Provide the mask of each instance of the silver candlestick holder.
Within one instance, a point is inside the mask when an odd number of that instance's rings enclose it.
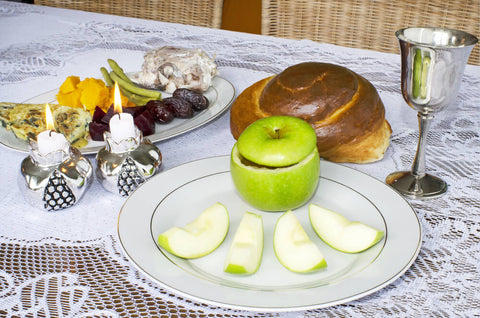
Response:
[[[21,172],[19,175],[19,183],[21,191],[24,195],[27,202],[36,207],[49,211],[61,210],[75,205],[83,195],[93,179],[93,167],[89,160],[81,154],[79,150],[67,143],[64,148],[44,155],[39,152],[36,140],[30,140],[29,145],[29,149],[30,155],[23,160],[21,164]]]
[[[144,138],[140,130],[135,127],[135,136],[133,137],[124,139],[118,142],[113,139],[109,131],[104,132],[104,138],[106,142],[106,146],[97,153],[96,159],[97,163],[96,172],[97,178],[102,185],[107,191],[126,197],[145,181],[157,173],[162,163],[162,156],[160,151],[156,146],[152,144],[148,138]]]

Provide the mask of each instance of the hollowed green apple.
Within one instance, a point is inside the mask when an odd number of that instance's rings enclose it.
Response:
[[[326,243],[337,250],[348,253],[357,253],[366,250],[379,242],[384,237],[384,232],[357,221],[350,221],[342,215],[336,212],[326,209],[312,203],[309,207],[309,217],[313,228],[320,238]]]
[[[158,238],[158,244],[167,251],[179,257],[186,258],[199,258],[212,252],[222,243],[226,236],[229,228],[229,216],[226,207],[220,203],[216,203],[203,211],[196,219],[189,223],[183,228],[175,226],[160,234]]]
[[[315,192],[319,180],[320,160],[316,145],[316,134],[313,128],[304,120],[289,116],[273,116],[258,120],[246,128],[232,149],[230,168],[232,179],[237,190],[247,202],[256,208],[266,211],[284,211],[296,208],[306,203]]]
[[[274,250],[277,257],[281,264],[288,269],[294,272],[301,272],[301,273],[313,271],[326,267],[327,264],[322,254],[318,248],[310,239],[295,215],[292,211],[288,211],[281,215],[277,221],[274,232]]]
[[[254,274],[258,269],[262,260],[263,246],[263,225],[262,218],[260,215],[249,212],[245,212],[238,227],[228,253],[223,271],[235,274]]]

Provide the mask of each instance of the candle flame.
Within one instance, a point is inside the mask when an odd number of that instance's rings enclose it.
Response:
[[[120,90],[117,82],[115,82],[114,91],[114,112],[117,113],[122,113],[122,103]]]
[[[50,108],[48,102],[45,107],[45,111],[46,127],[47,130],[55,130],[55,128],[53,116]]]

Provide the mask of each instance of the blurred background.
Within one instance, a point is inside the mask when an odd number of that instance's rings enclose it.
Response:
[[[390,53],[399,53],[395,31],[402,28],[429,26],[452,28],[468,32],[478,37],[480,36],[480,0],[432,0],[426,1],[408,0],[240,0],[9,0],[12,1],[117,15],[171,22],[250,33],[296,39],[305,39],[349,47],[373,50]],[[480,65],[480,45],[477,45],[470,56],[469,64]]]
[[[261,33],[261,8],[262,0],[222,0],[221,3],[221,23],[220,28],[228,30],[259,34]],[[74,0],[53,0],[49,1],[25,0],[6,0],[8,1],[51,6],[78,9],[83,9],[89,11],[88,9],[94,9],[94,6],[90,6],[88,2],[97,3],[97,8],[103,8],[107,5],[117,6],[124,1],[116,1],[94,0],[90,1]],[[148,0],[146,1],[136,1],[152,4],[158,4],[158,8],[167,3],[178,3],[174,6],[184,5],[185,6],[191,6],[197,2],[196,0],[177,1],[175,0],[168,1],[162,0]],[[106,9],[104,13],[114,14]],[[128,16],[135,16],[133,11],[131,14],[125,14]],[[215,3],[219,1],[212,0],[207,2]]]

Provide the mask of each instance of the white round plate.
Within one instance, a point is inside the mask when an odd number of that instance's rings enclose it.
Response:
[[[171,123],[163,125],[156,123],[155,134],[145,136],[154,143],[174,137],[192,130],[206,124],[224,113],[230,105],[235,95],[235,91],[232,84],[219,76],[215,76],[212,81],[212,85],[204,94],[210,102],[210,106],[205,110],[195,114],[193,118],[185,119],[175,118]],[[27,141],[17,138],[14,133],[0,126],[0,143],[11,149],[23,152],[28,152],[29,150]],[[56,95],[59,89],[56,89],[27,100],[23,103],[33,103],[37,104],[44,103],[56,103]],[[89,139],[87,146],[78,149],[84,154],[95,154],[106,145],[103,141],[94,141]],[[167,97],[171,94],[162,93],[162,97]]]
[[[309,236],[320,248],[326,259],[328,266],[325,270],[304,274],[290,272],[279,263],[273,250],[273,231],[275,223],[281,213],[258,211],[244,202],[234,188],[229,171],[229,155],[191,162],[163,172],[139,187],[126,201],[120,212],[118,220],[118,236],[124,252],[140,271],[165,288],[187,298],[209,304],[243,310],[264,311],[290,311],[314,309],[348,302],[368,295],[386,286],[402,275],[412,264],[418,255],[421,244],[421,227],[415,212],[407,202],[395,191],[381,182],[365,174],[338,164],[322,161],[319,185],[315,195],[309,202],[337,211],[352,220],[360,221],[384,231],[386,235],[381,242],[364,252],[357,254],[348,254],[337,251],[325,244],[314,232],[308,218],[308,204],[294,211]],[[219,201],[228,208],[230,219],[230,229],[224,242],[214,252],[201,258],[189,260],[178,258],[161,249],[156,242],[157,235],[173,226],[182,226],[195,219],[205,208]],[[264,224],[264,249],[262,263],[258,271],[250,276],[239,276],[223,272],[224,261],[235,232],[245,210],[262,215]]]

